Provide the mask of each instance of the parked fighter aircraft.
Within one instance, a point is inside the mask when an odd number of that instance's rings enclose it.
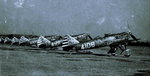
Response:
[[[50,48],[52,43],[53,42],[58,41],[62,39],[63,39],[63,37],[58,35],[50,35],[52,36],[47,36],[43,37],[45,36],[40,36],[37,41],[37,47],[42,48]]]
[[[21,36],[19,40],[19,45],[28,44],[30,40],[24,36]]]
[[[35,35],[31,36],[33,35],[28,35],[14,34],[9,34],[4,36],[3,34],[4,38],[5,39],[1,38],[1,42],[3,39],[4,43],[18,44],[21,45],[23,44],[31,46],[33,46],[41,48],[53,48],[64,45],[62,44],[66,38],[66,36],[53,35],[47,36],[33,36]],[[79,41],[79,42],[83,42],[91,40],[92,38],[89,34],[85,33],[81,33],[83,34],[74,35],[70,35],[73,37]]]
[[[21,37],[19,41],[19,44],[24,44],[37,47],[41,48],[45,48],[49,46],[50,46],[51,42],[51,41],[55,41],[61,39],[62,37],[63,36],[55,35],[51,35],[49,36],[42,36],[31,38],[27,38],[24,36]]]
[[[1,43],[5,43],[18,44],[19,42],[19,44],[23,43],[20,41],[24,41],[20,39],[24,38],[22,39],[26,38],[26,39],[30,38],[34,38],[39,37],[37,35],[33,35],[19,34],[8,34],[4,35],[0,35]],[[21,42],[22,43],[20,43],[20,42]]]
[[[11,43],[11,39],[8,37],[7,36],[4,40],[4,43]]]
[[[80,42],[85,42],[91,40],[92,40],[92,38],[89,34],[85,33],[81,33],[83,34],[73,35],[70,36],[72,37]],[[51,47],[56,47],[64,45],[65,41],[66,43],[67,36],[67,34],[63,39],[52,42],[51,43]]]
[[[19,45],[24,44],[26,44],[38,47],[44,47],[49,48],[62,47],[64,51],[65,49],[66,51],[71,50],[76,50],[74,51],[79,52],[79,50],[84,50],[89,49],[102,47],[109,46],[110,48],[111,49],[107,52],[113,55],[117,50],[119,47],[122,51],[121,53],[125,51],[129,51],[128,50],[126,47],[128,42],[137,41],[138,39],[133,35],[129,32],[130,33],[124,32],[121,33],[113,34],[105,34],[105,36],[104,37],[98,36],[93,39],[92,38],[90,35],[85,33],[77,35],[67,35],[62,37],[62,36],[53,35],[49,36],[34,36],[30,35],[32,36],[27,35],[23,36],[19,35],[4,35],[6,36],[1,35],[0,38],[0,42],[15,44],[15,43],[19,43]]]
[[[138,39],[133,35],[129,32],[130,33],[124,32],[121,33],[113,34],[105,34],[105,36],[103,37],[97,37],[94,39],[93,40],[82,43],[79,42],[79,41],[72,37],[68,35],[68,38],[65,46],[62,46],[64,50],[76,50],[78,52],[80,50],[84,50],[89,49],[102,47],[109,46],[110,48],[111,49],[107,52],[110,53],[113,55],[115,55],[115,53],[119,47],[122,51],[121,54],[125,51],[128,51],[126,48],[128,42],[133,41],[137,41]]]
[[[17,37],[13,37],[11,41],[11,45],[19,43],[19,39]]]
[[[66,38],[68,37],[65,36],[60,38],[56,40],[53,40],[52,42],[51,38],[45,38],[43,37],[39,38],[37,43],[38,47],[48,47],[53,48],[64,45],[61,43],[64,43]],[[87,41],[92,40],[92,38],[89,34],[85,33],[81,33],[83,34],[73,35],[71,35],[72,37],[76,39],[80,42],[84,42]]]

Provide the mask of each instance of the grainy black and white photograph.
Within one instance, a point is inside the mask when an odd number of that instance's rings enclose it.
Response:
[[[0,76],[150,76],[150,0],[0,0]]]

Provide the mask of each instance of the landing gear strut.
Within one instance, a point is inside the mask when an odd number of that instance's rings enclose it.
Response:
[[[107,53],[112,55],[115,56],[117,54],[115,53],[118,49],[118,47],[121,51],[121,53],[119,54],[123,55],[123,53],[125,57],[129,57],[131,55],[130,51],[131,50],[126,48],[126,44],[120,44],[118,45],[110,45],[110,49]]]

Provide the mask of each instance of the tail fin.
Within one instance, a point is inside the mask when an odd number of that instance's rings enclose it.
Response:
[[[15,37],[11,40],[11,44],[18,43],[19,43],[19,39]]]
[[[24,36],[21,36],[19,40],[19,45],[22,45],[20,44],[25,43],[31,41]]]
[[[8,37],[6,37],[4,41],[4,43],[11,42],[11,39]]]
[[[51,42],[43,36],[42,37],[41,35],[37,41],[37,47],[40,47],[41,45],[45,45],[45,47],[49,46]]]
[[[67,39],[63,40],[63,41],[62,45],[63,43],[62,47],[65,47],[70,46],[76,44],[78,44],[80,42],[73,37],[69,35],[68,34],[65,38]]]

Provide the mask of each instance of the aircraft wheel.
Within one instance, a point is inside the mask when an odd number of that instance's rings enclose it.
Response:
[[[126,57],[130,57],[132,55],[123,55]]]
[[[131,50],[130,49],[126,49],[123,54],[124,54],[125,57],[130,57],[131,55]]]

